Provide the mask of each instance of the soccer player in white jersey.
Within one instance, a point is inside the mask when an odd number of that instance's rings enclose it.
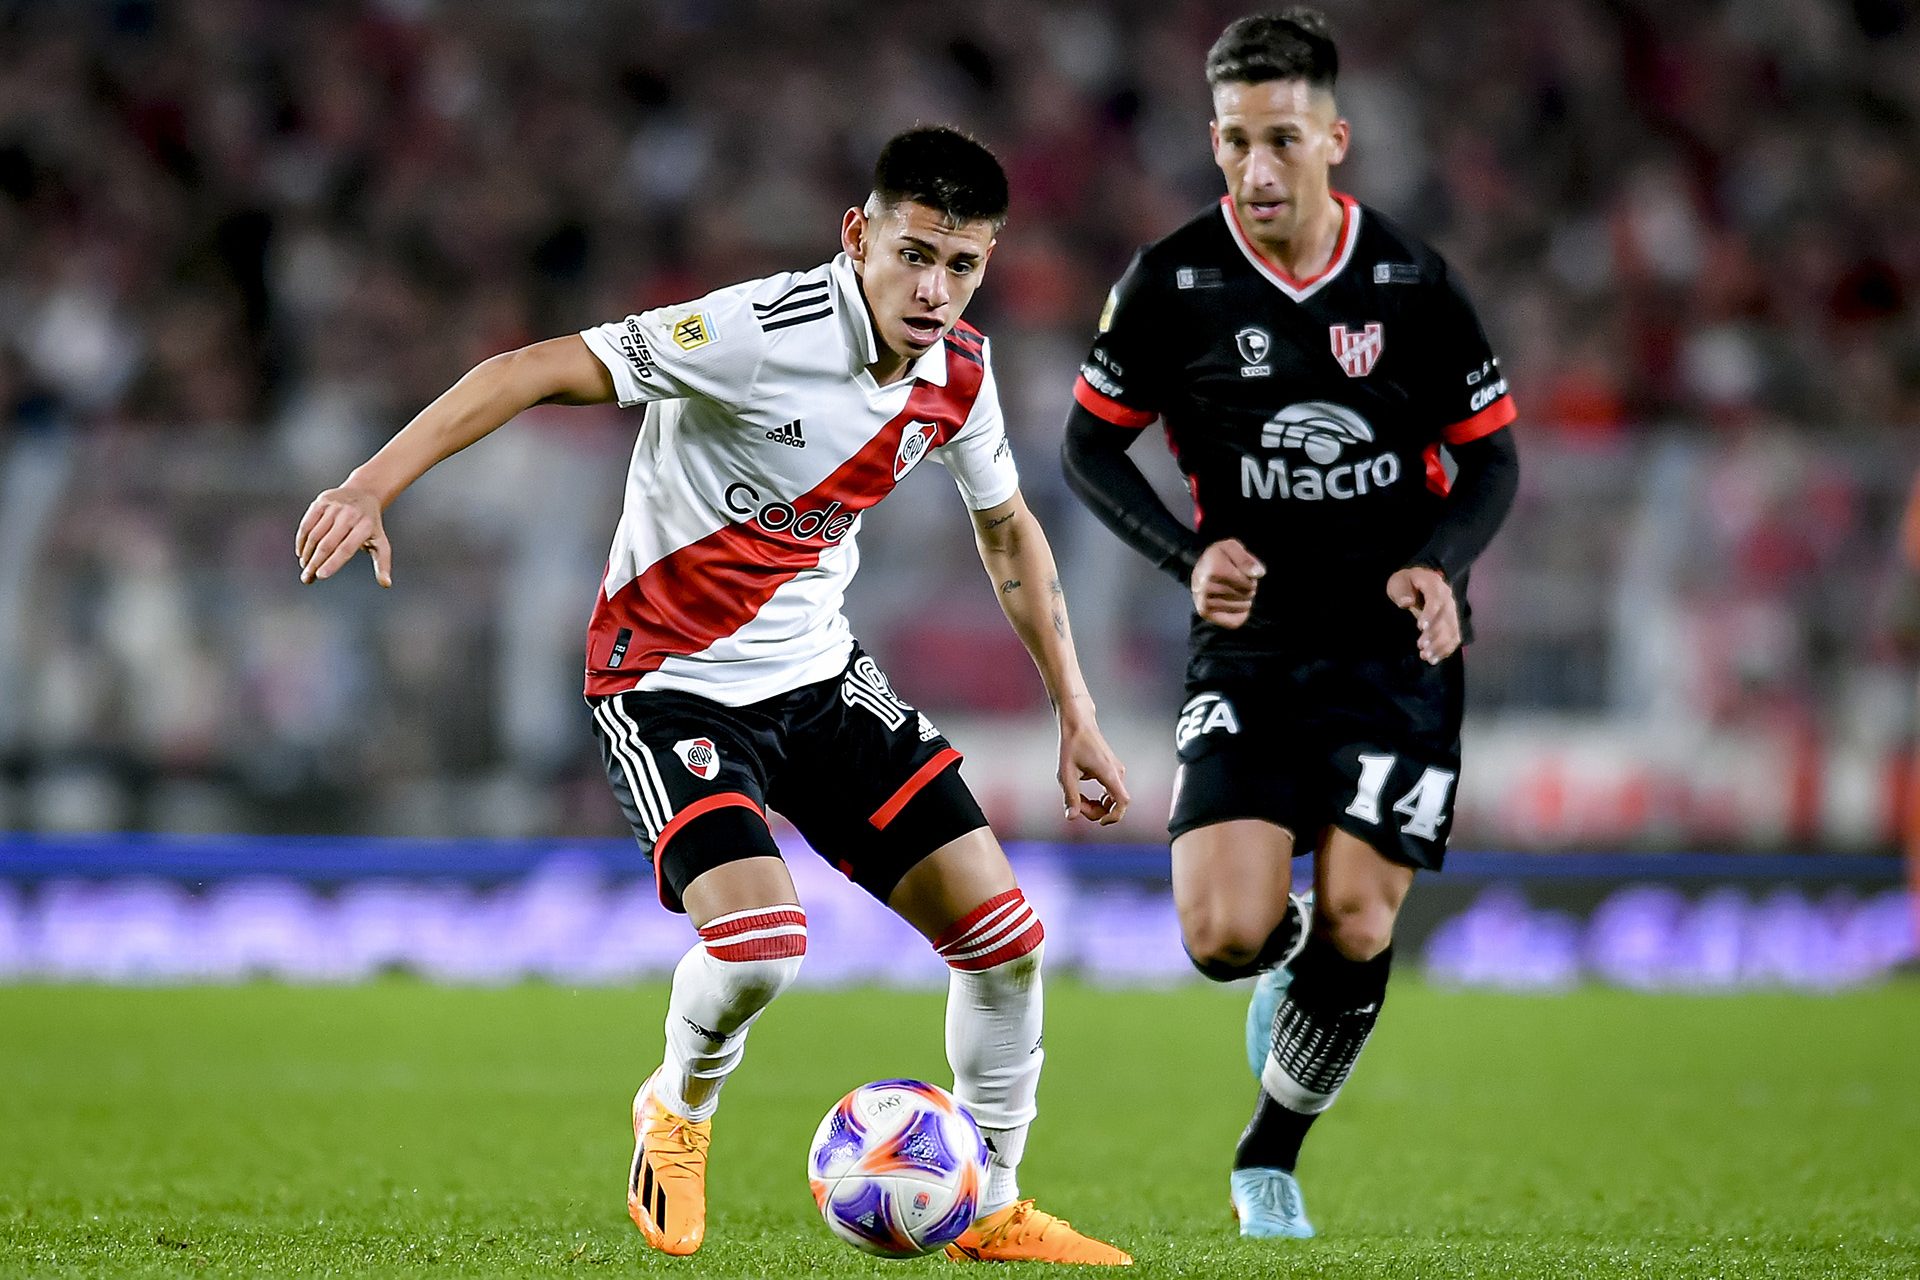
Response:
[[[1067,815],[1110,824],[1126,811],[1125,771],[1103,739],[1077,662],[1051,549],[1020,494],[985,337],[959,319],[982,278],[1009,205],[1004,171],[986,148],[950,128],[919,128],[894,137],[880,154],[870,199],[843,215],[840,256],[809,271],[775,276],[496,356],[478,365],[305,513],[295,542],[303,583],[328,578],[366,548],[382,585],[392,582],[383,508],[425,471],[538,403],[645,405],[619,525],[589,628],[586,690],[608,775],[669,908],[687,913],[700,936],[674,971],[664,1061],[636,1093],[628,1211],[651,1246],[689,1255],[703,1242],[709,1122],[755,1018],[796,976],[806,948],[806,918],[764,816],[777,808],[825,858],[922,932],[951,969],[945,1037],[957,1095],[978,1120],[992,1150],[980,1217],[948,1252],[959,1260],[1129,1264],[1130,1256],[1022,1200],[1015,1177],[1035,1108],[1041,1057],[1041,926],[957,767],[960,755],[860,649],[840,611],[862,513],[929,456],[948,467],[972,515],[978,549],[1010,622],[1038,666],[1060,724],[1059,782]]]

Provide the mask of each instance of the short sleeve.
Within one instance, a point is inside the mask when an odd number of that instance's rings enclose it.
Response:
[[[694,302],[647,311],[581,331],[581,337],[612,376],[620,406],[627,407],[658,400],[699,397],[730,405],[743,404],[750,396],[764,351],[764,333],[747,308],[747,287],[741,286],[718,291]]]
[[[1157,330],[1165,323],[1165,308],[1156,301],[1158,291],[1142,254],[1137,254],[1127,271],[1109,293],[1089,356],[1082,366],[1074,388],[1075,401],[1092,414],[1118,426],[1140,428],[1152,422],[1164,408],[1162,397],[1163,376],[1159,366],[1167,349]]]
[[[997,391],[997,382],[991,365],[990,342],[982,352],[985,374],[966,423],[953,438],[933,451],[935,458],[948,469],[970,510],[986,510],[1010,500],[1019,489],[1019,478]]]
[[[1449,270],[1442,266],[1439,279],[1434,283],[1433,310],[1426,325],[1432,344],[1425,396],[1430,398],[1439,439],[1450,445],[1470,443],[1510,424],[1516,418],[1516,409],[1498,359],[1492,351],[1473,306]]]

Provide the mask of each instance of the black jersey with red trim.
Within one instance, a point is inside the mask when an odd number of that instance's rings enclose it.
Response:
[[[1344,220],[1327,269],[1313,278],[1295,281],[1248,242],[1226,198],[1138,254],[1111,294],[1074,394],[1081,407],[1115,425],[1142,429],[1158,417],[1193,497],[1197,531],[1207,543],[1236,537],[1268,566],[1247,625],[1230,632],[1194,618],[1195,654],[1411,652],[1417,634],[1412,616],[1386,599],[1386,581],[1421,549],[1445,509],[1448,479],[1441,451],[1505,428],[1516,416],[1507,384],[1472,307],[1439,254],[1360,202],[1337,194]],[[1465,577],[1453,584],[1466,624]]]

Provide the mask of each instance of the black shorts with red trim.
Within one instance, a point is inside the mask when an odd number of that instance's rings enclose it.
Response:
[[[1332,826],[1360,838],[1393,862],[1438,871],[1444,863],[1460,766],[1460,734],[1464,702],[1464,664],[1459,652],[1436,666],[1410,654],[1384,658],[1195,660],[1175,733],[1179,767],[1169,828],[1175,838],[1191,830],[1236,819],[1262,819],[1293,833],[1295,855],[1313,852],[1321,834]]]
[[[769,807],[786,817],[817,852],[883,903],[910,868],[949,841],[988,824],[959,773],[960,754],[924,715],[898,697],[876,662],[856,646],[843,675],[737,708],[689,693],[638,691],[588,699],[596,737],[611,785],[638,842],[652,863],[662,903],[677,912],[686,886],[709,869],[745,858],[780,855],[764,816]]]

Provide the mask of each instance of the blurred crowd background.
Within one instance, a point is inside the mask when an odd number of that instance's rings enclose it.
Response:
[[[883,138],[916,120],[960,123],[997,149],[1013,179],[1014,213],[970,317],[990,334],[1026,486],[1062,557],[1080,646],[1110,728],[1143,779],[1164,778],[1184,635],[1184,598],[1080,513],[1057,474],[1058,432],[1102,296],[1135,247],[1175,227],[1221,189],[1207,152],[1203,53],[1239,4],[990,0],[940,8],[811,0],[0,1],[0,828],[618,833],[578,697],[581,640],[638,418],[609,409],[541,409],[432,475],[392,510],[397,586],[382,594],[363,565],[319,588],[297,586],[291,537],[303,508],[477,360],[509,347],[829,256]],[[1878,623],[1895,572],[1896,528],[1920,444],[1920,9],[1899,0],[1377,2],[1328,4],[1342,47],[1340,102],[1356,141],[1336,183],[1436,243],[1467,280],[1520,403],[1525,485],[1511,524],[1477,573],[1467,783],[1457,844],[1886,847],[1897,827],[1913,685]],[[850,616],[902,688],[968,748],[984,791],[1048,801],[1045,702],[981,575],[960,503],[925,469],[918,493],[874,512]],[[1061,834],[1006,798],[1010,834]],[[1161,815],[1146,805],[1119,835],[1157,840]]]

